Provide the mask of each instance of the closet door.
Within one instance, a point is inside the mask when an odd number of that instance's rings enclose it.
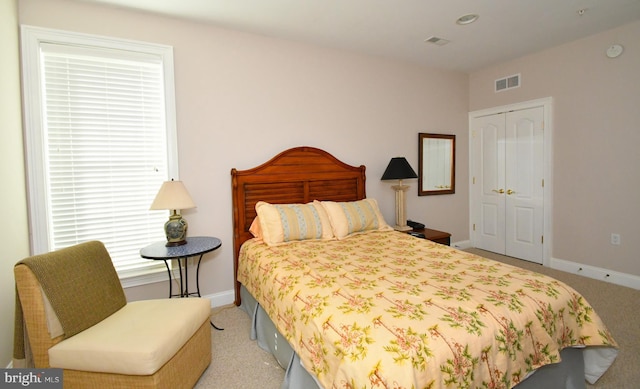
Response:
[[[505,145],[506,149],[505,178],[505,211],[506,215],[505,228],[505,254],[511,256],[535,262],[542,263],[543,253],[543,212],[544,208],[543,195],[543,140],[544,136],[543,125],[543,107],[539,107],[524,110],[508,112],[506,116],[506,138]]]
[[[471,172],[472,176],[471,195],[471,214],[475,247],[535,262],[542,263],[543,255],[543,171],[544,107],[537,107],[476,118],[471,121]]]
[[[476,200],[475,205],[472,209],[472,218],[475,222],[473,227],[475,234],[475,246],[482,249],[503,254],[505,253],[505,173],[505,114],[498,114],[478,118],[473,121],[473,125],[471,138],[473,155],[472,160],[473,168],[472,200]]]

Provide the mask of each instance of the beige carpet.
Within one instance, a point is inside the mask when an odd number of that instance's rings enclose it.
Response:
[[[255,341],[250,340],[250,331],[251,325],[249,316],[238,307],[232,305],[213,309],[211,319],[216,326],[225,330],[219,331],[212,328],[212,362],[195,386],[196,389],[213,388],[218,389],[278,389],[284,378],[284,371],[271,354],[259,348]]]
[[[640,388],[640,291],[547,268],[540,265],[476,249],[470,249],[466,251],[549,275],[570,285],[583,295],[601,317],[620,346],[620,351],[617,359],[612,366],[596,384],[586,386],[597,389],[631,389]],[[212,339],[213,361],[197,384],[196,389],[214,388],[227,389],[279,389],[285,373],[270,354],[260,349],[255,342],[249,339],[250,319],[245,312],[233,305],[214,309],[212,315],[212,322],[225,330],[221,331],[212,330]]]

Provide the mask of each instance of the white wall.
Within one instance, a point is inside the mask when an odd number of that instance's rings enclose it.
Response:
[[[18,14],[17,1],[11,0],[2,0],[0,4],[0,73],[0,132],[2,136],[0,143],[0,180],[2,187],[0,191],[0,201],[2,205],[2,225],[0,236],[0,316],[3,318],[0,327],[0,367],[6,367],[11,360],[13,345],[13,326],[15,291],[13,272],[14,264],[29,254],[25,185],[22,138],[19,67],[17,12]]]

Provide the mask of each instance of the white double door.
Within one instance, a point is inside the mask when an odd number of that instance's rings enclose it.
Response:
[[[480,117],[470,118],[470,166],[471,180],[470,187],[471,205],[472,239],[476,247],[498,253],[539,263],[543,263],[544,200],[544,107],[535,107]]]

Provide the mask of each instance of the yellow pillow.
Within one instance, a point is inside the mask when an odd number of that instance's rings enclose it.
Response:
[[[331,223],[333,233],[337,239],[341,239],[355,233],[359,233],[374,230],[393,230],[386,222],[380,212],[377,203],[375,199],[363,199],[363,200],[351,202],[338,202],[324,201],[320,202],[326,212]]]
[[[261,201],[256,204],[256,210],[260,225],[263,240],[266,244],[271,246],[292,241],[329,239],[333,238],[330,222],[322,206],[318,204],[311,203],[303,204],[271,204]]]

